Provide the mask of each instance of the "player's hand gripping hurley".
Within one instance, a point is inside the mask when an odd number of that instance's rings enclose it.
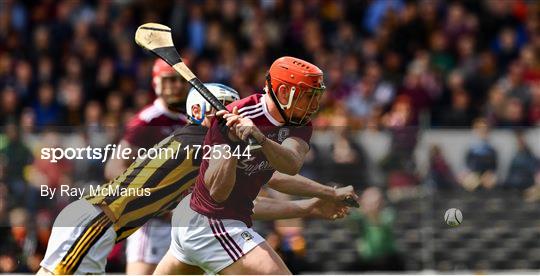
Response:
[[[137,44],[153,53],[162,59],[170,65],[200,93],[212,106],[218,110],[227,110],[223,103],[218,100],[191,71],[182,60],[173,43],[171,32],[171,28],[161,24],[153,23],[147,23],[138,27],[138,28],[135,34],[135,40]],[[261,147],[251,135],[248,139],[250,150],[259,150]]]

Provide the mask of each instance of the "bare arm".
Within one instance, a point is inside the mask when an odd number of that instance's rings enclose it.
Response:
[[[329,186],[324,185],[300,175],[293,175],[293,176],[285,174],[279,172],[275,172],[272,177],[267,184],[271,188],[280,192],[292,195],[306,197],[316,197],[327,200],[335,200],[337,194],[335,189]]]
[[[210,158],[209,162],[209,166],[204,175],[204,180],[206,187],[209,191],[212,198],[219,203],[225,201],[229,196],[234,186],[236,179],[236,172],[237,158],[220,158],[218,159]],[[221,152],[221,156],[225,155],[224,147],[218,145],[213,148],[214,149]]]
[[[300,175],[295,175],[291,176],[279,172],[275,172],[267,184],[271,188],[280,192],[291,195],[305,197],[315,197],[326,200],[337,201],[342,201],[349,197],[357,201],[358,197],[351,185],[340,188],[336,188],[322,184]]]
[[[270,198],[268,197],[258,196],[254,202],[254,210],[253,219],[262,220],[268,220],[283,219],[305,217],[309,212],[309,204],[313,201],[312,199],[292,201],[287,201]]]
[[[116,149],[120,148],[124,149],[127,148],[131,148],[131,156],[127,159],[110,158],[107,162],[105,166],[104,173],[106,179],[111,180],[115,178],[119,175],[124,171],[125,171],[132,161],[132,157],[135,156],[138,149],[138,147],[132,145],[125,140],[121,140],[119,145]],[[111,153],[108,153],[110,157]]]
[[[315,198],[292,201],[279,200],[261,196],[258,196],[254,202],[254,211],[253,218],[259,220],[271,220],[297,218],[312,218],[335,219],[344,217],[348,212],[348,208],[336,203]]]
[[[293,137],[285,139],[281,145],[267,138],[257,129],[257,131],[261,134],[255,135],[254,133],[255,138],[262,143],[262,151],[273,168],[282,173],[290,175],[294,175],[298,174],[303,164],[305,156],[309,150],[309,145],[304,141],[299,138]]]

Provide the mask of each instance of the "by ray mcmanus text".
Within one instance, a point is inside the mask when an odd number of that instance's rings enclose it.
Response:
[[[141,188],[123,187],[108,185],[102,185],[83,187],[71,187],[68,185],[61,185],[57,188],[48,187],[47,185],[40,185],[40,197],[46,197],[52,199],[56,196],[65,197],[63,196],[81,198],[87,196],[118,196],[122,197],[127,196],[136,196],[140,197],[145,196],[151,196],[150,188]]]

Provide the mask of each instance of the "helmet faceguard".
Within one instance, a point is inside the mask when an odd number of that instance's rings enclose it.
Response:
[[[276,60],[272,65],[267,75],[266,82],[266,92],[270,94],[281,115],[288,125],[306,125],[310,120],[310,116],[318,110],[319,106],[319,100],[326,88],[323,82],[323,72],[316,66],[303,60],[291,57],[283,57]],[[288,94],[288,98],[286,103],[281,103],[278,99],[277,94]],[[292,116],[299,111],[302,115],[296,117]],[[289,115],[286,114],[285,110],[290,110]]]

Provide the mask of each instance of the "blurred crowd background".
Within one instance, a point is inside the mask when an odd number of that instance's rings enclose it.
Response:
[[[103,183],[103,164],[98,160],[61,160],[54,164],[39,158],[39,150],[45,146],[100,146],[118,141],[125,123],[154,97],[151,85],[151,68],[154,58],[136,45],[133,39],[136,26],[146,22],[159,22],[172,27],[175,44],[202,82],[219,82],[232,86],[244,97],[262,91],[266,72],[274,58],[289,55],[309,60],[324,70],[327,90],[314,124],[317,129],[314,145],[303,173],[329,185],[354,185],[362,196],[362,207],[331,233],[314,233],[315,229],[325,229],[323,222],[299,221],[260,225],[294,272],[336,270],[425,269],[454,269],[453,264],[439,266],[421,252],[427,244],[419,242],[418,233],[426,229],[400,222],[407,210],[395,208],[408,199],[414,210],[424,210],[411,203],[446,190],[477,193],[470,202],[480,201],[503,189],[503,195],[516,194],[521,204],[533,204],[540,196],[539,134],[533,134],[540,124],[540,2],[516,0],[445,1],[365,0],[248,1],[216,0],[187,1],[107,0],[23,1],[1,0],[0,8],[0,188],[0,272],[35,272],[43,255],[52,222],[58,212],[70,199],[48,200],[39,196],[39,185],[57,187],[62,184],[74,186],[95,185]],[[460,159],[459,171],[446,159],[444,145],[428,144],[426,169],[419,169],[415,156],[424,132],[458,128],[454,134],[466,136],[467,147]],[[499,149],[490,142],[492,129],[511,134],[507,140],[516,149],[501,168]],[[378,133],[389,139],[379,159],[371,158],[369,144],[359,133]],[[321,259],[335,261],[328,244],[353,245],[341,266],[321,266]],[[109,258],[110,271],[122,272],[122,254],[119,248]],[[522,264],[521,268],[540,269],[540,261]],[[490,262],[479,268],[507,268]],[[311,246],[319,240],[326,241],[317,246],[326,250],[317,251]],[[532,240],[540,230],[531,225]],[[478,264],[464,264],[459,268],[472,269]],[[419,262],[407,262],[409,252]],[[347,231],[346,240],[334,231]],[[409,213],[412,222],[418,213]]]

